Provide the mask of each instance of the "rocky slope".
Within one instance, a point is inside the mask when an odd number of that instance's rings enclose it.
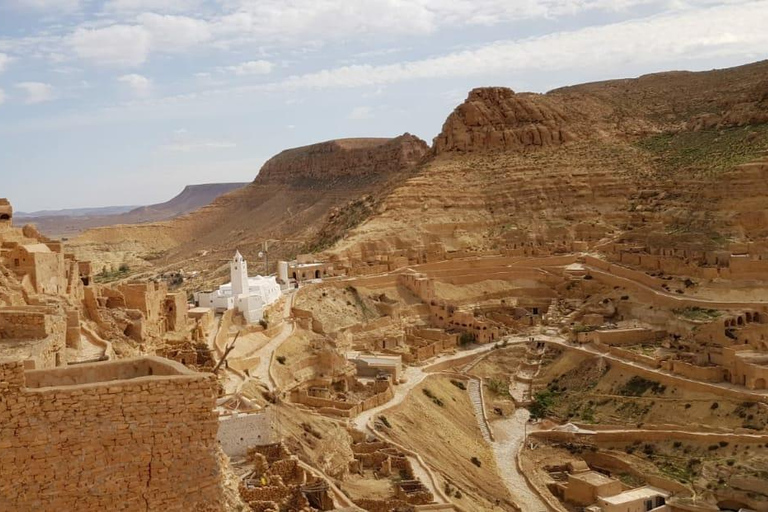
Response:
[[[731,241],[751,241],[768,234],[768,197],[763,193],[768,170],[764,159],[768,149],[768,61],[735,68],[701,73],[676,72],[562,88],[545,94],[517,94],[505,88],[478,88],[450,115],[434,142],[433,157],[418,174],[394,190],[369,220],[351,232],[333,251],[354,256],[443,242],[448,250],[516,249],[539,246],[565,250],[573,239],[596,243],[601,239],[648,243],[663,247],[714,250]]]
[[[293,255],[312,244],[316,233],[328,215],[364,197],[373,202],[395,184],[402,182],[428,152],[428,144],[414,136],[405,134],[392,139],[349,139],[326,142],[284,151],[268,161],[251,184],[219,198],[211,204],[192,213],[167,222],[139,225],[126,225],[95,229],[85,232],[73,242],[79,254],[101,261],[108,256],[127,259],[141,266],[141,256],[148,257],[158,266],[171,265],[190,260],[197,269],[216,269],[222,265],[238,247],[257,271],[258,255],[264,240],[278,240],[270,247],[270,258],[273,263],[280,255]],[[364,220],[358,217],[353,224]]]
[[[474,89],[447,119],[431,150],[424,142],[408,134],[394,139],[351,139],[326,142],[282,152],[265,164],[255,182],[192,214],[164,223],[93,230],[78,238],[79,249],[97,260],[105,244],[110,244],[111,257],[151,253],[153,261],[168,266],[191,260],[206,269],[220,266],[237,247],[254,261],[263,240],[277,239],[270,261],[299,252],[325,250],[358,258],[440,242],[449,250],[570,250],[573,240],[595,245],[609,240],[679,249],[714,250],[729,243],[759,239],[768,233],[768,197],[762,193],[768,172],[764,162],[768,146],[768,60],[736,68],[699,73],[675,72],[567,87],[544,94],[517,93],[500,87]]]

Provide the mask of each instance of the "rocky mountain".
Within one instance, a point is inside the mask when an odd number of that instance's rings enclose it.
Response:
[[[511,250],[542,247],[549,251],[566,250],[575,240],[595,246],[608,241],[676,249],[715,250],[733,242],[752,242],[768,233],[765,153],[768,149],[768,60],[736,68],[697,73],[674,72],[566,87],[545,94],[517,93],[502,87],[476,88],[448,117],[432,148],[409,133],[394,139],[346,139],[286,150],[268,161],[252,184],[222,197],[202,209],[169,222],[91,230],[78,238],[76,245],[99,261],[102,244],[110,244],[112,257],[147,257],[162,268],[192,260],[202,268],[217,268],[237,247],[254,261],[265,240],[276,240],[269,259],[309,251],[330,250],[333,254],[364,258],[439,242],[449,251]]]
[[[49,236],[71,236],[87,229],[97,227],[121,224],[133,224],[166,220],[188,213],[208,204],[221,195],[246,185],[246,183],[212,183],[186,186],[180,194],[165,202],[147,206],[93,208],[53,211],[45,211],[16,215],[18,220],[35,224],[39,230]]]
[[[543,94],[517,94],[507,88],[477,88],[451,113],[433,144],[433,157],[421,167],[421,172],[393,190],[370,219],[349,233],[333,252],[352,255],[383,253],[442,241],[448,250],[484,251],[543,246],[566,248],[574,240],[591,242],[614,240],[679,249],[714,250],[730,242],[758,240],[768,234],[768,199],[764,193],[768,144],[768,61],[730,69],[699,73],[675,72],[568,87]]]
[[[330,141],[284,151],[267,161],[253,182],[247,186],[220,197],[209,205],[171,221],[138,225],[122,225],[89,230],[73,240],[73,246],[82,256],[104,263],[127,260],[137,266],[146,265],[146,256],[156,265],[175,265],[193,258],[199,268],[216,268],[231,257],[231,253],[238,247],[255,267],[264,240],[277,240],[270,250],[273,262],[278,255],[290,255],[310,247],[323,223],[332,212],[345,210],[358,203],[371,204],[409,176],[429,151],[429,145],[408,133],[392,139],[349,139]],[[363,220],[364,216],[349,219],[350,227]]]

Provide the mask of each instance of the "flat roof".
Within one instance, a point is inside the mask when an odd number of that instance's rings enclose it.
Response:
[[[610,477],[595,471],[591,470],[589,471],[583,472],[569,475],[569,479],[570,478],[581,480],[595,486],[605,485],[617,481]]]
[[[642,487],[623,492],[614,496],[606,497],[600,497],[600,500],[613,505],[619,505],[643,499],[647,499],[662,495],[664,498],[668,498],[670,494],[660,489],[649,486]]]
[[[39,242],[38,244],[23,245],[22,247],[29,253],[50,253],[52,252],[48,246]]]

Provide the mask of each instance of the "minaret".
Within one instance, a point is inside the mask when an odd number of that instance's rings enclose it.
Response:
[[[231,280],[233,297],[236,298],[241,295],[249,293],[249,287],[247,267],[247,263],[241,254],[237,251],[233,259],[230,263],[231,271]]]

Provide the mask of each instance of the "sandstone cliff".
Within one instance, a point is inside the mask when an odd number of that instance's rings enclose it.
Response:
[[[509,88],[496,87],[492,88],[479,88],[471,91],[466,101],[456,108],[446,121],[441,132],[434,140],[434,151],[438,154],[448,151],[510,150],[522,150],[530,148],[563,144],[576,138],[565,114],[555,103],[544,95],[532,94],[517,94]]]
[[[395,175],[417,164],[428,151],[427,143],[407,133],[394,139],[379,138],[335,140],[283,151],[266,162],[260,171],[255,183],[264,182],[324,186],[338,179],[352,179],[357,181],[378,180]]]

